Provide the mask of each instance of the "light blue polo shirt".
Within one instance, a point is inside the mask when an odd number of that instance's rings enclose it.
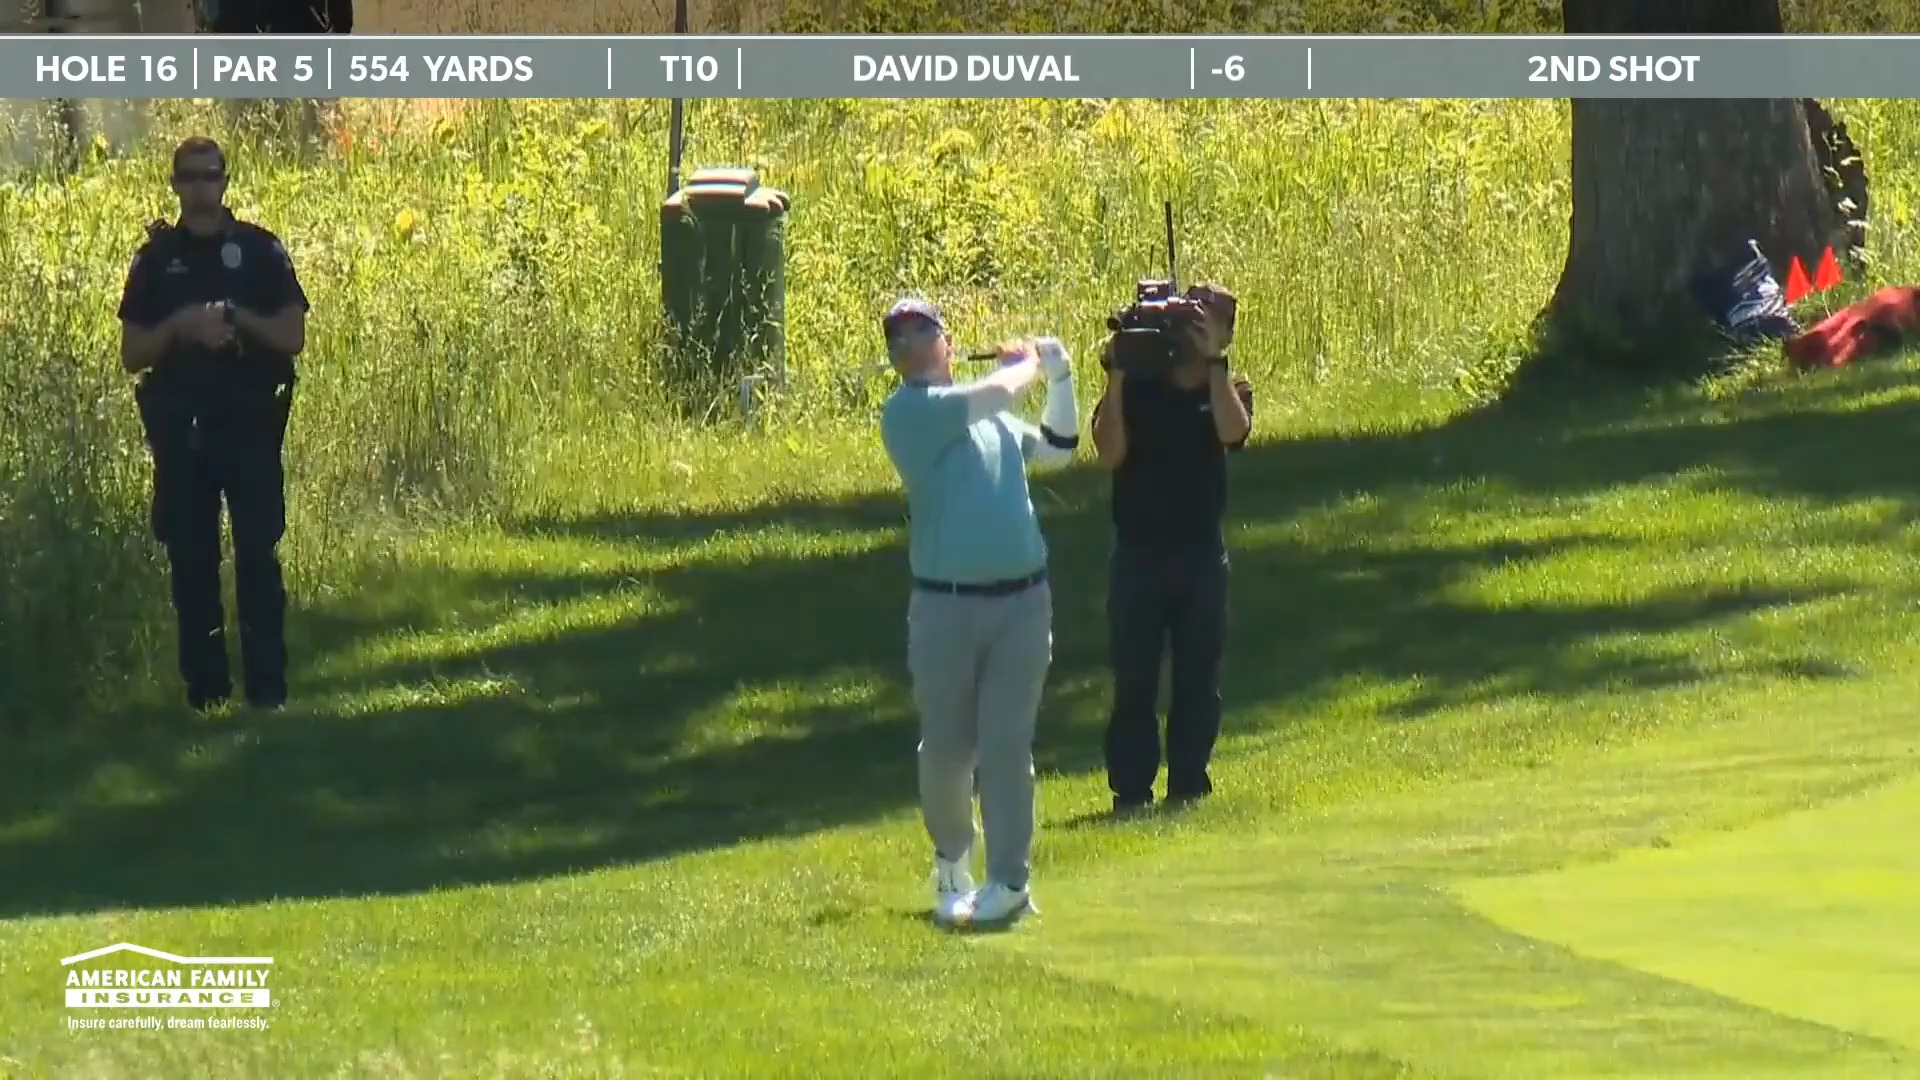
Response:
[[[910,513],[909,563],[914,577],[946,582],[982,583],[1027,577],[1045,568],[1048,553],[1029,495],[1021,422],[1004,412],[968,425],[966,399],[952,386],[908,382],[897,388],[884,405],[881,418],[882,442],[906,489]]]

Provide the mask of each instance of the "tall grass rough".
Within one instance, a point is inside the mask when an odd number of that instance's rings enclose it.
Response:
[[[73,177],[16,176],[0,195],[0,475],[0,706],[9,725],[52,724],[176,697],[164,562],[145,525],[150,475],[128,384],[118,369],[115,300],[144,222],[171,212],[163,162],[178,136],[209,131],[232,148],[234,208],[284,236],[315,306],[290,435],[288,574],[296,608],[349,580],[350,567],[382,556],[396,534],[450,522],[622,510],[593,504],[596,476],[636,476],[658,506],[763,500],[783,485],[852,490],[885,480],[872,414],[888,384],[877,372],[877,314],[897,289],[924,288],[944,303],[971,342],[1013,333],[1060,333],[1087,366],[1105,316],[1163,264],[1160,201],[1176,204],[1184,275],[1215,278],[1243,297],[1239,356],[1260,390],[1262,438],[1397,425],[1454,411],[1496,385],[1562,265],[1567,213],[1567,109],[1555,101],[887,101],[693,102],[688,165],[748,165],[794,196],[788,243],[790,385],[746,428],[735,418],[698,429],[670,419],[652,359],[660,328],[656,213],[665,174],[666,102],[343,103],[320,159],[303,162],[228,125],[224,111],[188,102],[165,105],[136,153],[95,156]],[[1839,102],[1875,176],[1877,274],[1891,281],[1911,277],[1916,171],[1908,101]]]

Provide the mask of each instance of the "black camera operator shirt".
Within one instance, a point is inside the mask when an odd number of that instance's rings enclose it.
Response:
[[[156,224],[134,258],[119,307],[119,318],[149,329],[188,305],[224,301],[268,317],[292,304],[307,306],[309,302],[282,243],[271,231],[229,216],[224,230],[203,239],[176,225]],[[249,403],[293,380],[293,360],[239,334],[227,348],[214,350],[187,343],[176,344],[147,372],[142,384],[149,390],[187,397],[211,407]]]
[[[1227,503],[1227,455],[1244,447],[1245,437],[1230,446],[1222,443],[1214,426],[1209,385],[1184,390],[1165,379],[1126,379],[1122,391],[1127,452],[1112,477],[1112,518],[1117,540],[1123,545],[1161,549],[1225,546],[1223,524]],[[1243,384],[1236,389],[1251,418],[1253,411],[1252,389]],[[1093,411],[1096,423],[1105,400]]]

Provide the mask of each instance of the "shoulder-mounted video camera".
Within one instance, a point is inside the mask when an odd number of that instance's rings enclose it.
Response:
[[[1134,301],[1107,319],[1107,328],[1113,332],[1111,352],[1105,363],[1127,375],[1154,376],[1174,368],[1181,362],[1186,332],[1206,316],[1202,291],[1190,288],[1186,294],[1179,293],[1172,202],[1164,204],[1169,274],[1166,279],[1144,279],[1137,281]]]

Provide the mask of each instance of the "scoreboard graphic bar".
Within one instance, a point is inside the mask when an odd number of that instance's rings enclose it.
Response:
[[[11,35],[0,37],[0,97],[16,99],[90,98],[1112,98],[1739,98],[1920,96],[1920,36],[1397,36],[693,35],[419,36]]]

